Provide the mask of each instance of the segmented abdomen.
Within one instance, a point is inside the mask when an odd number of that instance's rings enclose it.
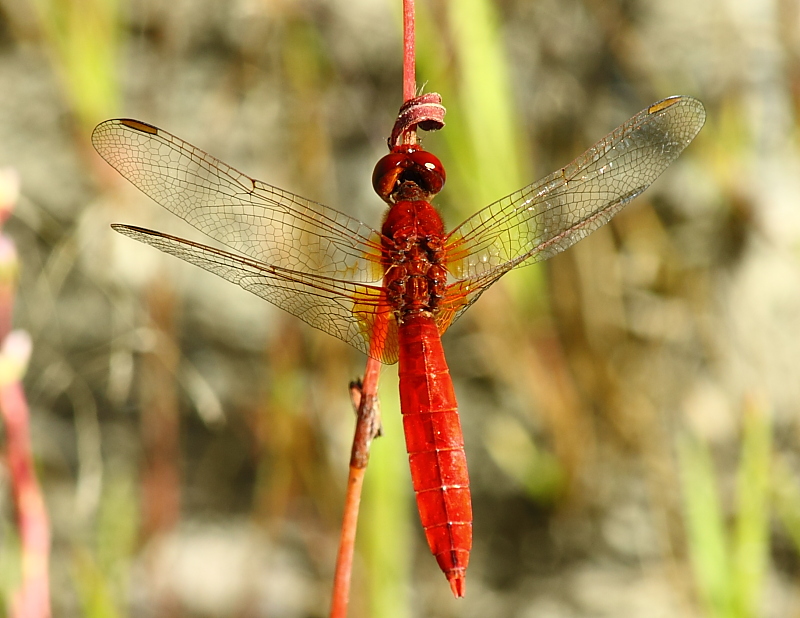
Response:
[[[464,578],[472,542],[472,513],[468,474],[462,434],[452,382],[435,322],[428,313],[416,313],[405,317],[399,328],[399,384],[406,443],[418,508],[429,546],[457,596],[463,596]]]

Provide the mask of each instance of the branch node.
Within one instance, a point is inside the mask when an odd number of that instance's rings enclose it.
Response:
[[[416,128],[428,131],[439,130],[445,126],[444,120],[445,108],[442,104],[441,96],[437,93],[428,93],[413,98],[405,102],[400,109],[388,143],[390,149],[400,144],[416,144]]]

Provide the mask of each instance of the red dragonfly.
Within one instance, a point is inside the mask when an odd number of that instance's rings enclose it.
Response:
[[[462,596],[472,539],[472,511],[466,460],[457,404],[440,336],[480,295],[509,270],[541,261],[561,252],[600,227],[649,186],[695,137],[706,120],[703,105],[692,97],[674,96],[650,105],[562,169],[480,210],[448,234],[431,200],[445,183],[445,171],[438,159],[418,145],[397,146],[377,163],[373,176],[374,189],[390,205],[380,232],[338,211],[251,178],[167,132],[135,119],[116,119],[103,122],[93,131],[92,142],[101,156],[146,195],[236,253],[135,226],[114,224],[113,229],[221,276],[384,363],[399,363],[399,382],[406,443],[417,504],[427,541],[456,596]]]

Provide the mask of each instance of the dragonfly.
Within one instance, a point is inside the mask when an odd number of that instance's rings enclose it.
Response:
[[[399,363],[399,384],[405,439],[418,511],[428,544],[456,597],[464,596],[466,570],[472,543],[472,510],[467,465],[456,397],[440,337],[492,284],[510,270],[549,259],[600,228],[650,185],[694,139],[706,121],[703,103],[689,96],[672,96],[648,106],[563,168],[483,208],[448,233],[432,201],[447,179],[441,161],[418,144],[394,146],[375,166],[372,186],[389,207],[379,230],[338,211],[247,176],[196,147],[155,126],[133,119],[111,119],[98,125],[91,136],[94,147],[109,164],[146,195],[228,249],[222,249],[137,226],[112,224],[116,231],[223,277],[385,364]]]

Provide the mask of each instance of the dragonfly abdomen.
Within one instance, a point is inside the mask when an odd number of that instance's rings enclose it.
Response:
[[[422,312],[407,315],[399,327],[399,374],[401,405],[411,474],[419,513],[429,546],[446,576],[456,596],[463,596],[465,574],[472,542],[472,513],[468,474],[461,427],[452,382],[436,324],[430,314]]]

